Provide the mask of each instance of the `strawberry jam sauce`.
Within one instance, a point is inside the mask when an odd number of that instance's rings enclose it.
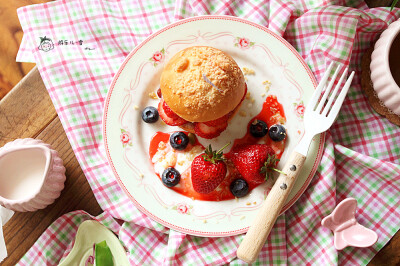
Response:
[[[231,161],[226,160],[227,170],[227,174],[225,178],[215,190],[207,194],[202,194],[195,192],[192,186],[190,170],[191,162],[196,156],[204,152],[205,148],[196,140],[188,145],[185,150],[181,151],[174,150],[169,143],[170,133],[157,132],[151,139],[149,150],[149,156],[155,172],[161,178],[162,171],[169,167],[173,167],[181,173],[181,179],[179,185],[169,188],[175,191],[190,198],[198,200],[215,201],[229,200],[235,198],[230,191],[229,186],[234,179],[240,178],[240,175]],[[250,120],[247,126],[247,132],[242,138],[234,140],[231,150],[237,145],[248,144],[267,144],[274,150],[277,158],[280,159],[284,151],[286,139],[278,142],[272,141],[268,135],[261,138],[255,138],[250,133],[250,125],[255,120],[261,120],[267,123],[268,128],[275,124],[284,124],[286,120],[283,108],[274,95],[269,95],[264,102],[262,108],[261,112]],[[249,192],[259,185],[249,183]],[[229,152],[226,156],[229,157]]]

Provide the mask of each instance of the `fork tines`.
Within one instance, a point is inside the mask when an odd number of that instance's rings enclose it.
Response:
[[[329,77],[333,67],[333,62],[331,62],[327,69],[318,86],[310,102],[309,107],[312,107],[311,111],[314,111],[326,117],[333,115],[336,116],[345,97],[352,81],[354,75],[354,71],[353,71],[343,87],[342,84],[344,80],[348,73],[348,68],[345,68],[339,80],[337,82],[337,77],[343,67],[339,64],[330,80],[329,84],[326,86]],[[340,87],[342,87],[340,94],[336,98],[336,96],[339,91]],[[334,88],[332,92],[333,86]]]

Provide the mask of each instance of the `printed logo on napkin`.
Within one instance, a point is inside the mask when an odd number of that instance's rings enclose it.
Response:
[[[50,50],[54,49],[55,45],[52,40],[46,36],[42,37],[38,37],[40,38],[40,43],[37,49],[45,52],[51,51]],[[69,40],[63,39],[65,40],[58,40],[55,42],[57,46],[65,46],[78,45],[82,46],[83,44],[83,40]],[[85,47],[85,50],[93,50],[94,48]]]
[[[51,39],[45,36],[44,37],[40,37],[40,43],[38,49],[43,51],[46,52],[50,51],[50,50],[54,49],[54,45]]]

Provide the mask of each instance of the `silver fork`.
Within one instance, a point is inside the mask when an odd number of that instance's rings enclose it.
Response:
[[[326,86],[329,77],[333,67],[333,61],[329,66],[314,93],[305,111],[304,120],[305,133],[286,163],[282,171],[261,207],[259,211],[237,251],[237,257],[246,262],[251,263],[255,261],[271,230],[290,192],[305,161],[310,144],[314,136],[325,131],[330,128],[336,118],[353,79],[354,70],[350,75],[337,97],[336,96],[349,69],[346,68],[339,80],[337,84],[332,91],[333,86],[340,71],[341,67],[337,67],[328,85]],[[322,91],[326,87],[325,92]]]

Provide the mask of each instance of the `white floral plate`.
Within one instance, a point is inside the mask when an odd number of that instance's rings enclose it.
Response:
[[[153,171],[148,152],[150,139],[157,131],[170,132],[178,129],[159,122],[152,124],[145,124],[141,119],[141,110],[148,105],[157,106],[158,100],[148,96],[158,89],[160,76],[165,62],[178,51],[189,46],[204,45],[221,49],[231,55],[238,63],[241,68],[246,67],[255,71],[254,75],[247,75],[248,89],[254,100],[246,100],[241,108],[248,116],[235,115],[226,130],[217,139],[200,141],[205,146],[211,143],[215,149],[222,146],[228,141],[245,135],[247,122],[260,111],[266,94],[274,94],[283,106],[287,120],[286,127],[288,135],[285,151],[278,166],[282,167],[290,153],[304,134],[303,119],[304,106],[312,94],[316,84],[313,74],[294,48],[283,39],[264,27],[236,17],[218,16],[201,16],[179,21],[168,26],[150,36],[130,53],[115,76],[110,88],[106,101],[103,122],[103,135],[108,160],[120,185],[139,210],[163,225],[178,231],[194,235],[216,237],[234,235],[246,232],[271,185],[267,183],[256,188],[247,196],[241,199],[216,202],[194,200],[165,187]],[[297,200],[307,187],[313,176],[319,163],[322,153],[324,137],[320,135],[314,139],[304,167],[283,209],[284,212]],[[267,93],[265,86],[270,86]]]

